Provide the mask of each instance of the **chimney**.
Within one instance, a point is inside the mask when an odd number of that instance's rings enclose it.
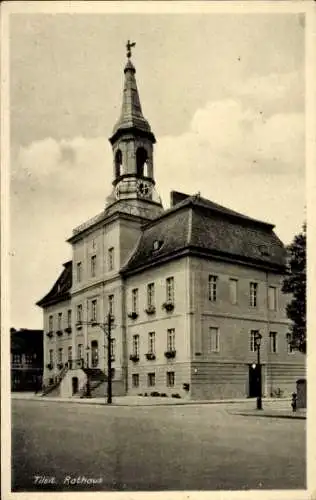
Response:
[[[190,195],[176,191],[171,191],[170,196],[170,207],[172,207],[185,199],[190,197]]]

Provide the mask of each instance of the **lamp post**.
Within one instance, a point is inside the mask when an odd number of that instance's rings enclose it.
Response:
[[[107,382],[107,404],[112,404],[112,367],[111,344],[111,331],[114,326],[113,323],[114,319],[110,312],[107,316],[107,322],[98,322],[94,320],[88,321],[81,321],[76,324],[79,325],[84,325],[82,324],[88,325],[99,326],[103,331],[107,338]],[[88,376],[87,381],[87,397],[91,397],[90,382]],[[89,345],[87,348],[87,366],[88,368],[89,350]]]
[[[257,364],[258,382],[257,391],[258,389],[257,398],[257,409],[260,410],[262,409],[262,385],[261,368],[260,351],[262,335],[258,332],[257,331],[255,338],[255,348],[257,352]]]
[[[91,397],[90,377],[88,372],[87,376],[86,393],[86,397]],[[87,344],[86,351],[86,359],[87,369],[89,369],[89,351],[90,349],[88,345]]]

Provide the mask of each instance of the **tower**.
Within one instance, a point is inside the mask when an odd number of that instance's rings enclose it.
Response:
[[[160,198],[155,189],[153,152],[156,140],[148,122],[143,115],[139,97],[135,75],[136,71],[131,59],[131,49],[136,43],[127,42],[127,62],[124,69],[124,84],[122,105],[120,117],[114,127],[112,135],[109,140],[111,144],[113,153],[113,189],[111,195],[107,198],[106,212],[122,211],[150,219],[154,218],[163,211]]]

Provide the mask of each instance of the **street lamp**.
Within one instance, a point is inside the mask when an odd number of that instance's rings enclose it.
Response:
[[[260,351],[262,335],[258,332],[256,332],[255,339],[254,338],[255,344],[255,348],[257,352],[257,367],[258,379],[257,389],[258,393],[257,394],[257,409],[260,410],[262,409],[262,383],[261,370],[260,355]]]
[[[113,323],[114,319],[110,312],[107,316],[107,322],[98,322],[94,320],[88,321],[81,321],[77,322],[77,325],[84,325],[82,324],[88,325],[99,326],[107,337],[107,381],[107,403],[110,404],[112,403],[112,367],[111,344],[111,331],[114,326]],[[87,395],[89,398],[91,395],[89,376],[87,380]],[[89,347],[87,347],[87,365],[89,360],[88,353]],[[89,396],[88,395],[89,390]]]
[[[89,371],[87,374],[86,395],[86,397],[91,397],[91,393],[90,380]],[[90,349],[88,345],[87,344],[86,350],[86,354],[87,362],[86,360],[87,365],[87,369],[89,369],[89,351]]]

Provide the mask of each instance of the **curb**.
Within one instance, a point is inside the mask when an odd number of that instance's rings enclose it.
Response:
[[[247,416],[254,417],[258,417],[262,418],[263,417],[270,418],[289,419],[293,419],[306,420],[306,416],[302,415],[291,415],[293,414],[286,415],[278,414],[264,413],[266,414],[260,413],[247,413],[241,412],[235,413],[229,412],[230,414],[235,415]]]
[[[94,401],[93,398],[89,399],[82,400],[71,398],[58,398],[58,399],[42,396],[24,397],[14,396],[16,397],[11,397],[11,401],[17,400],[22,401],[43,401],[59,403],[64,403],[88,405],[93,405],[113,407],[146,407],[169,406],[185,406],[204,405],[227,404],[238,404],[249,403],[249,399],[241,400],[221,400],[199,401],[178,401],[177,403],[173,402],[151,402],[153,403],[142,402],[138,404],[125,402],[119,403],[114,402],[109,405],[104,401]],[[267,399],[266,402],[273,402],[277,400],[271,399]],[[234,413],[247,416],[247,413]],[[295,418],[307,418],[299,416]],[[294,418],[292,417],[282,417],[285,418]],[[285,397],[282,401],[286,401]],[[259,416],[267,416],[262,414]]]

